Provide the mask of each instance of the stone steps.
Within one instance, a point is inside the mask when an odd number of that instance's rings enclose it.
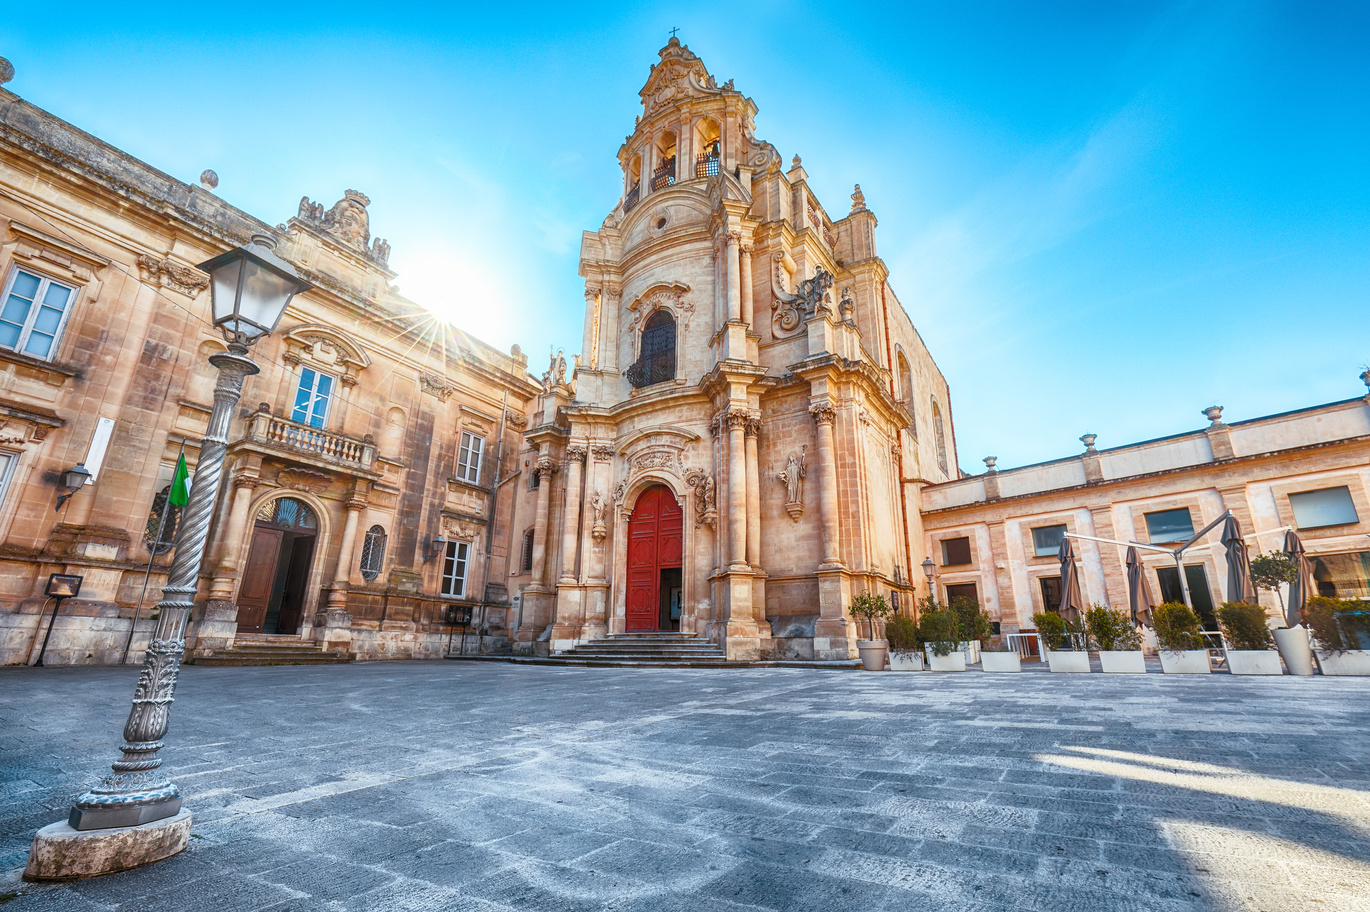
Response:
[[[727,667],[741,667],[750,663],[728,660],[725,652],[713,642],[690,635],[657,632],[649,633],[614,635],[582,643],[568,652],[534,660],[541,664],[616,666]]]
[[[234,666],[301,665],[337,664],[351,662],[356,656],[350,653],[325,652],[319,645],[303,641],[294,636],[258,635],[249,634],[236,637],[233,647],[188,660],[187,664],[207,666]]]

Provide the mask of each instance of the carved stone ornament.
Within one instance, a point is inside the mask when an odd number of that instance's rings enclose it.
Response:
[[[549,457],[545,456],[539,458],[534,470],[541,479],[548,480],[554,475],[558,468],[555,462]]]
[[[719,517],[716,507],[716,485],[712,476],[701,469],[692,469],[685,474],[685,481],[695,492],[695,525],[708,525],[711,529],[716,526]]]
[[[521,430],[527,427],[528,420],[525,414],[511,410],[506,410],[504,414],[506,422],[511,426]]]
[[[444,535],[449,539],[472,541],[478,538],[482,533],[482,527],[476,523],[444,516],[442,523]]]
[[[349,189],[341,200],[326,212],[321,204],[312,201],[306,196],[302,198],[298,212],[298,219],[324,231],[382,265],[387,265],[391,247],[385,240],[377,238],[372,242],[369,227],[369,215],[367,210],[370,200],[365,194]]]
[[[591,499],[592,526],[591,533],[593,539],[596,544],[600,544],[607,536],[608,532],[606,520],[607,503],[600,491],[596,490]]]
[[[806,472],[806,468],[804,463],[806,447],[801,447],[801,451],[797,454],[791,451],[784,470],[776,474],[777,478],[786,486],[786,497],[785,508],[791,519],[797,523],[802,515],[804,506],[803,501],[803,482]]]
[[[855,184],[853,193],[851,194],[852,206],[851,212],[863,211],[867,209],[865,198],[863,193],[859,184]]]
[[[280,486],[317,494],[321,493],[328,488],[333,480],[329,475],[311,470],[295,468],[291,468],[280,471],[276,480]]]
[[[595,445],[590,448],[590,452],[595,462],[611,462],[616,452],[611,447],[600,445]]]
[[[629,326],[629,332],[633,332],[654,311],[664,308],[671,312],[680,324],[682,330],[688,329],[696,307],[684,297],[690,290],[689,286],[676,283],[662,283],[650,287],[627,306],[634,315]]]
[[[637,454],[632,458],[631,465],[634,470],[665,469],[676,471],[678,464],[678,452],[672,449],[658,448],[653,448]]]
[[[835,420],[835,410],[829,403],[819,403],[811,406],[809,411],[817,425],[832,425]]]
[[[583,446],[568,446],[565,451],[566,462],[569,464],[575,463],[584,464],[587,454],[587,448]]]
[[[454,394],[456,388],[447,382],[445,378],[437,375],[425,372],[420,374],[420,380],[422,391],[426,394],[434,396],[444,403]]]
[[[673,35],[659,53],[660,63],[653,65],[651,73],[646,83],[639,93],[644,107],[644,116],[649,117],[661,108],[695,97],[718,96],[723,92],[708,73],[701,60]]]
[[[772,278],[772,291],[775,298],[771,305],[773,313],[773,331],[777,337],[794,334],[801,329],[806,320],[817,313],[830,312],[831,297],[828,292],[833,283],[833,276],[820,266],[813,277],[800,283],[797,293],[791,294],[784,290],[785,273],[782,263],[784,255],[777,252],[774,256],[775,266]]]
[[[154,284],[160,288],[173,290],[194,298],[208,286],[210,280],[208,274],[192,267],[178,264],[167,258],[158,258],[145,254],[139,254],[137,261],[144,282]]]
[[[850,287],[844,287],[839,305],[839,313],[843,323],[855,325],[854,314],[854,303],[851,296],[851,291]]]

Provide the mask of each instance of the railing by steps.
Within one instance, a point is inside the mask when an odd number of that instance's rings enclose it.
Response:
[[[301,452],[335,463],[370,470],[376,458],[376,447],[369,437],[360,440],[275,416],[259,410],[248,417],[245,438],[273,448]]]

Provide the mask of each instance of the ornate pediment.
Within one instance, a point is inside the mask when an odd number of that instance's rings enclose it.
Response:
[[[369,215],[367,210],[370,200],[364,193],[350,189],[345,192],[345,196],[326,211],[322,204],[314,202],[306,196],[302,198],[298,213],[298,219],[363,254],[383,266],[388,264],[390,245],[380,237],[372,240],[369,228]]]
[[[630,332],[634,331],[641,322],[654,311],[663,307],[670,311],[681,325],[682,330],[687,329],[695,309],[694,304],[688,301],[685,296],[690,290],[689,286],[676,283],[659,283],[648,288],[627,305],[633,316],[629,328]]]
[[[651,74],[640,93],[644,107],[644,116],[650,116],[663,107],[676,104],[690,97],[715,96],[725,91],[717,86],[700,59],[673,36],[660,52],[661,63],[653,65]]]

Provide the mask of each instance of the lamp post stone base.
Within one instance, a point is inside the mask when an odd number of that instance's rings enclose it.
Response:
[[[172,798],[139,805],[87,808],[73,807],[66,824],[75,830],[82,831],[120,827],[136,827],[177,815],[181,812],[182,800],[179,794]]]
[[[189,811],[181,811],[173,816],[137,826],[78,831],[65,822],[54,823],[39,830],[35,837],[23,878],[27,881],[65,881],[82,879],[121,871],[164,859],[179,853],[187,847],[193,816]]]

